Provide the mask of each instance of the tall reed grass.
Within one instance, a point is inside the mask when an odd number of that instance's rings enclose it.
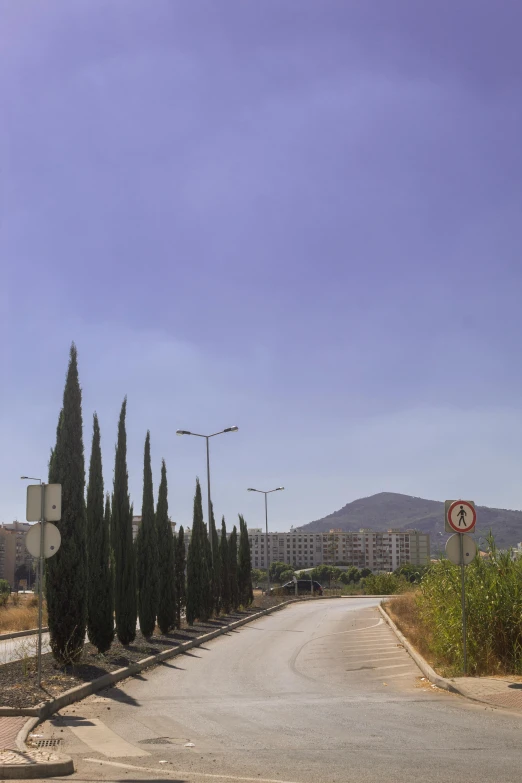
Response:
[[[468,673],[472,675],[522,674],[522,559],[512,559],[509,552],[501,552],[497,549],[493,536],[488,536],[487,558],[478,557],[465,569]],[[433,565],[422,579],[417,597],[420,622],[428,629],[431,650],[435,657],[448,665],[455,674],[461,671],[463,664],[460,568],[443,559]]]

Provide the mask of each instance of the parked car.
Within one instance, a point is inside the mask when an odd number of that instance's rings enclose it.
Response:
[[[279,587],[271,588],[270,593],[273,594],[295,594],[295,590],[296,584],[292,581]],[[311,580],[301,579],[297,581],[298,594],[311,593]],[[323,595],[323,588],[317,581],[313,581],[313,590],[314,594]]]

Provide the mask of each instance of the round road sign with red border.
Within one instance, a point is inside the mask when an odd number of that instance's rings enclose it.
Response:
[[[448,510],[448,522],[451,528],[458,533],[466,533],[472,530],[476,523],[476,512],[474,507],[466,501],[458,500],[451,504]]]

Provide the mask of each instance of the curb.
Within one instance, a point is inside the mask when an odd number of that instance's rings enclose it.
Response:
[[[0,642],[20,637],[33,635],[38,636],[38,628],[34,629],[19,631],[11,632],[3,634],[0,634]],[[50,630],[47,626],[42,628],[42,633],[46,633]]]
[[[419,653],[415,649],[397,627],[385,610],[381,604],[378,608],[384,619],[393,631],[403,646],[415,662],[427,679],[439,688],[470,698],[465,694],[455,685],[447,679],[442,677],[436,673],[433,669]]]

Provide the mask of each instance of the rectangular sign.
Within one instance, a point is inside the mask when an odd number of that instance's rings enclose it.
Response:
[[[453,533],[458,532],[449,524],[448,519],[448,512],[453,503],[455,503],[455,500],[445,500],[445,531],[449,533]],[[469,500],[464,502],[475,508],[474,502]]]
[[[46,521],[51,522],[59,521],[61,518],[61,492],[62,488],[61,484],[50,484],[46,485],[31,485],[27,486],[26,520],[29,522],[36,522],[41,520],[42,506],[42,491],[45,490],[44,505],[45,503],[44,513]]]

